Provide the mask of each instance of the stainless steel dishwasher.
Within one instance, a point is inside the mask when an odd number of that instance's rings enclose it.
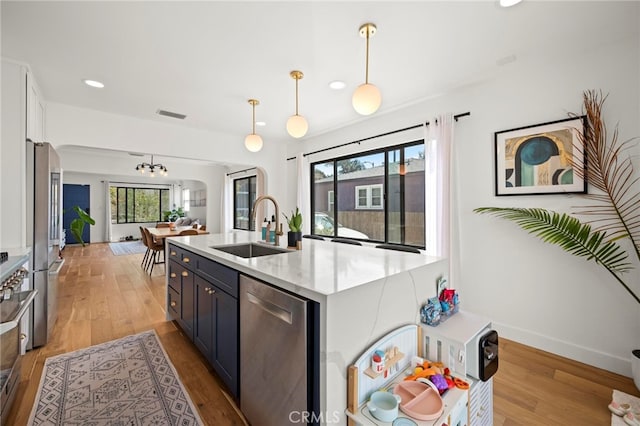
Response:
[[[318,424],[319,390],[319,338],[318,303],[291,294],[249,277],[240,275],[240,406],[243,413],[253,426],[280,426],[306,420],[304,424]]]

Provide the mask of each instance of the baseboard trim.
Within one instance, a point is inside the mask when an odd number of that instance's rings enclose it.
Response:
[[[561,356],[619,374],[628,377],[632,377],[631,362],[631,358],[627,359],[608,353],[558,340],[547,336],[524,329],[497,322],[492,322],[493,328],[497,330],[500,336],[505,338]]]

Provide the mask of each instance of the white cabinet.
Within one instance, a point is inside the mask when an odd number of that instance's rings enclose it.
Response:
[[[26,75],[26,99],[27,105],[26,128],[26,138],[30,139],[35,142],[40,142],[44,141],[45,137],[44,123],[45,117],[45,106],[37,84],[31,73],[27,70]]]
[[[0,175],[0,247],[21,247],[27,245],[27,201],[26,197],[27,177],[26,139],[30,138],[37,142],[43,141],[45,137],[45,104],[37,85],[30,71],[26,65],[3,58],[2,62],[1,83],[1,118]]]
[[[493,422],[493,378],[491,378],[487,381],[476,381],[471,387],[469,393],[469,426],[492,426]]]

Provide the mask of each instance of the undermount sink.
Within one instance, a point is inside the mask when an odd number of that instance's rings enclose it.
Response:
[[[237,256],[245,258],[251,258],[270,255],[287,253],[291,251],[278,247],[270,246],[265,244],[251,243],[244,243],[240,244],[236,244],[216,246],[210,246],[210,248],[228,253]]]

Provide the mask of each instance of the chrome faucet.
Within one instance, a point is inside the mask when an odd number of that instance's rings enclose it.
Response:
[[[256,207],[258,203],[264,200],[271,200],[275,207],[275,221],[276,219],[275,228],[275,246],[279,246],[279,236],[283,235],[282,225],[279,218],[280,216],[279,206],[276,200],[272,196],[264,195],[257,198],[254,203],[252,208],[251,221],[255,223],[256,213]]]

